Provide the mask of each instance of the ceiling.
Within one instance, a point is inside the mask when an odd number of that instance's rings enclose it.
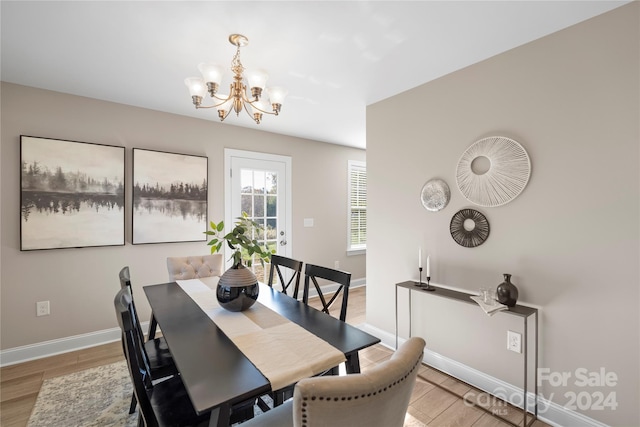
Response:
[[[187,77],[199,75],[197,67],[200,62],[210,61],[229,66],[236,49],[227,41],[230,33],[241,33],[249,38],[249,45],[242,49],[241,58],[245,68],[262,68],[271,75],[266,85],[282,86],[290,90],[279,117],[265,116],[258,126],[244,112],[239,118],[231,114],[223,123],[366,149],[366,106],[490,57],[620,6],[629,1],[210,1],[1,1],[1,77],[3,81],[214,121],[218,121],[216,110],[195,110],[183,81]],[[223,89],[231,82],[231,71],[223,79]]]

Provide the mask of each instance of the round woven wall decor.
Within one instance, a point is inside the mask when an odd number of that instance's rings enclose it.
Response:
[[[527,184],[530,176],[531,166],[529,156],[523,147],[517,142],[505,137],[495,136],[478,140],[465,151],[458,162],[456,173],[456,179],[458,187],[466,199],[477,205],[487,207],[494,207],[503,205],[511,201],[523,191]],[[477,166],[484,161],[484,169]]]
[[[450,223],[450,233],[453,238],[459,245],[470,248],[476,247],[485,242],[489,235],[490,231],[490,226],[485,216],[481,213],[473,209],[462,209],[453,216]]]

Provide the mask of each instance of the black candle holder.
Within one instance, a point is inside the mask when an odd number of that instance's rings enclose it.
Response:
[[[422,274],[423,268],[419,266],[419,282],[415,285],[426,291],[435,291],[435,288],[430,286],[430,276],[425,277],[427,281],[426,283],[426,287],[422,279]]]
[[[430,276],[427,276],[426,278],[427,282],[427,286],[421,289],[428,291],[435,291],[435,287],[430,286]]]

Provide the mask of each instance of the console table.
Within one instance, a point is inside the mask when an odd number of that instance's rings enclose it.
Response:
[[[538,309],[520,305],[514,305],[516,306],[497,312],[522,318],[524,327],[523,332],[522,349],[524,358],[523,405],[524,419],[523,426],[527,427],[537,419],[538,413]],[[405,281],[395,285],[395,344],[397,350],[398,346],[398,289],[403,288],[408,289],[409,301],[409,337],[411,337],[411,297],[413,292],[418,292],[425,295],[450,299],[464,303],[475,305],[481,310],[477,303],[470,298],[473,294],[452,290],[438,286],[430,285],[433,290],[427,291],[424,285],[420,286],[417,281]],[[527,412],[528,358],[528,321],[531,316],[535,316],[534,355],[534,411],[532,419],[527,424]],[[504,421],[509,422],[506,418]]]

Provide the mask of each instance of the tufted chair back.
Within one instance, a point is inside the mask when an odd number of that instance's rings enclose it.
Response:
[[[423,338],[413,337],[402,344],[389,360],[369,369],[365,373],[342,376],[326,376],[301,379],[295,386],[293,398],[278,406],[242,424],[242,427],[306,427],[351,426],[384,427],[402,427],[416,379],[422,360],[425,344]]]
[[[215,253],[217,254],[181,257],[167,257],[167,265],[170,281],[181,280],[185,280],[198,278],[216,276],[220,276],[223,274],[224,262],[222,253]]]
[[[379,426],[383,427],[402,426],[419,369],[421,365],[425,343],[422,338],[414,337],[404,343],[393,355],[391,359],[372,368],[363,373],[344,376],[316,377],[300,380],[295,387],[293,403],[293,425],[302,427],[317,426]]]

